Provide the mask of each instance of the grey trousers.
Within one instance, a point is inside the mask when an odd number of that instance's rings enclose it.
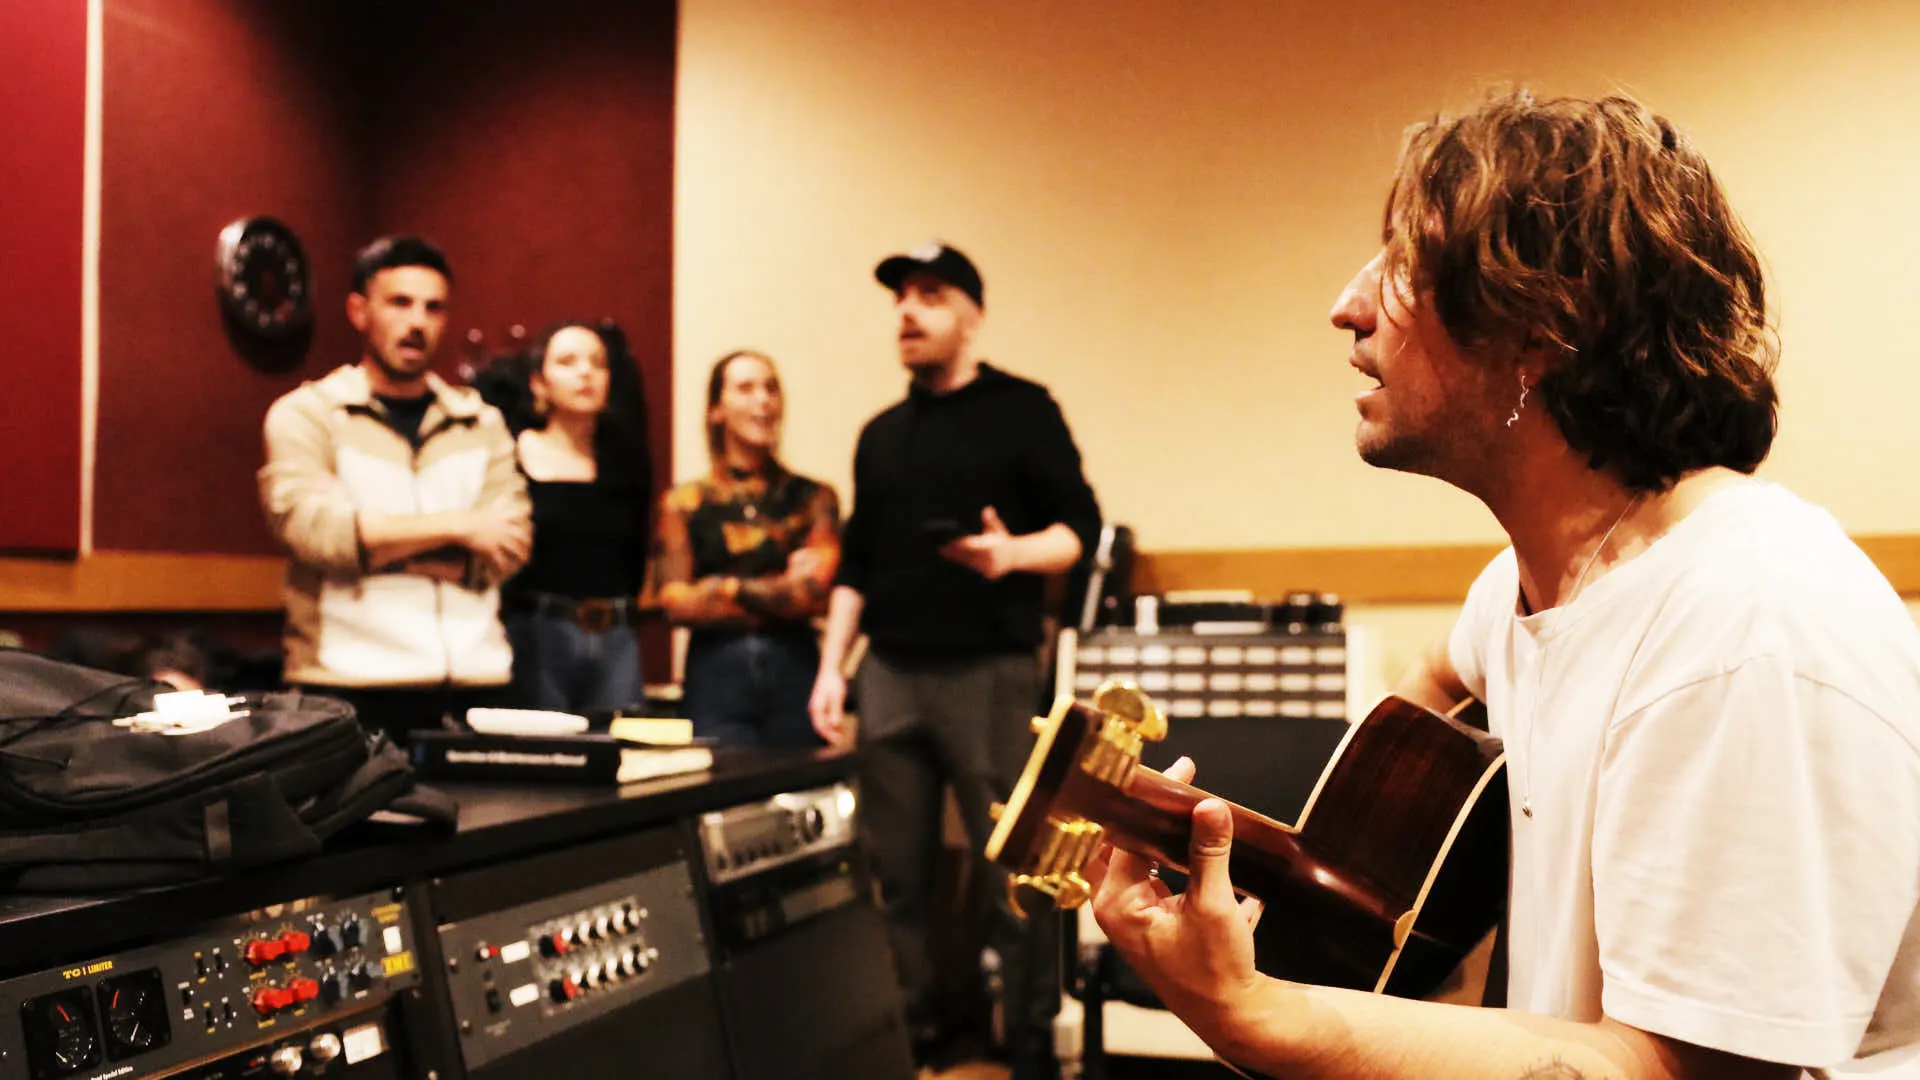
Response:
[[[1008,903],[1005,872],[984,859],[983,848],[992,828],[989,806],[1008,798],[1032,747],[1031,721],[1039,704],[1039,666],[1031,655],[1005,655],[937,666],[898,668],[869,653],[859,675],[859,760],[863,829],[880,891],[883,915],[911,1022],[921,1030],[937,1021],[932,1008],[934,970],[929,949],[935,863],[940,850],[944,787],[952,785],[974,859],[972,879],[991,895],[985,941],[1000,956],[1006,1045],[1014,1052],[1049,1050],[1061,992],[1059,918],[1043,901],[1028,904],[1037,914],[1020,920]]]

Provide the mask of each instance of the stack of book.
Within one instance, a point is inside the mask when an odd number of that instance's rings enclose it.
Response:
[[[416,772],[423,778],[486,781],[570,782],[600,784],[621,784],[711,769],[714,759],[712,749],[695,741],[689,719],[661,717],[615,717],[606,733],[588,733],[583,717],[576,732],[546,730],[530,733],[513,733],[508,725],[489,725],[489,731],[419,731],[410,737],[410,756]]]

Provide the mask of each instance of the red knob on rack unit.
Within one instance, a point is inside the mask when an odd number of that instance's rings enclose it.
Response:
[[[293,1004],[294,996],[291,990],[274,987],[262,987],[254,992],[251,998],[251,1004],[258,1013],[264,1016],[269,1016]]]
[[[278,959],[286,952],[286,946],[281,940],[271,939],[256,939],[245,946],[244,955],[247,962],[251,965],[257,967]]]
[[[281,934],[278,940],[283,949],[283,953],[289,955],[307,952],[310,948],[311,940],[307,933],[299,931],[289,931]]]
[[[294,1003],[303,1003],[312,1000],[319,996],[320,990],[319,982],[310,978],[296,978],[287,986]]]

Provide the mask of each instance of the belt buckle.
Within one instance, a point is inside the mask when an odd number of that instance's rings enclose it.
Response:
[[[595,598],[578,601],[575,614],[577,622],[582,629],[591,633],[601,633],[611,629],[617,624],[617,609],[612,601]]]

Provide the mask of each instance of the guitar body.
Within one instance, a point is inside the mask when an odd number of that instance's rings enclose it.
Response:
[[[1430,996],[1499,922],[1507,893],[1509,819],[1503,754],[1498,739],[1446,716],[1390,696],[1350,730],[1294,823],[1284,823],[1230,803],[1235,832],[1229,871],[1237,891],[1260,898],[1266,910],[1255,932],[1256,966],[1267,975],[1294,981],[1413,997]],[[1208,793],[1135,764],[1115,777],[1101,778],[1102,732],[1110,717],[1086,704],[1064,703],[1041,729],[1028,766],[999,820],[985,854],[1018,874],[1034,874],[1058,858],[1062,823],[1087,822],[1101,826],[1100,840],[1184,871],[1194,808]]]

